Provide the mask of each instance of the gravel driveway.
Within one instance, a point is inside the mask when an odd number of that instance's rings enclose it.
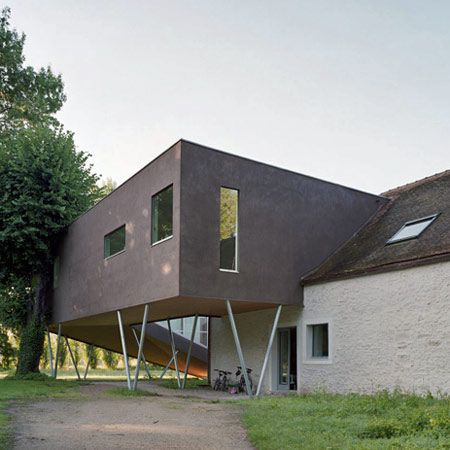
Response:
[[[20,449],[180,449],[249,449],[253,448],[247,441],[245,431],[240,422],[240,407],[231,404],[215,403],[203,398],[175,396],[173,392],[169,392],[150,397],[110,397],[103,392],[112,386],[98,385],[90,385],[81,387],[83,397],[79,399],[58,399],[18,404],[11,409],[15,439],[13,448]]]

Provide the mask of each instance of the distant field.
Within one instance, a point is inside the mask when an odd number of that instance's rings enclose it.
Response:
[[[126,377],[124,369],[106,369],[101,368],[97,369],[89,369],[86,381],[105,380],[117,381],[126,380]],[[57,375],[58,379],[67,380],[76,380],[77,376],[75,370],[70,368],[66,368],[62,369],[58,369],[58,373]],[[156,379],[160,377],[163,369],[158,366],[150,368],[151,372],[152,378]],[[8,371],[0,371],[0,379],[5,378],[6,376],[15,374],[13,369]],[[174,371],[168,370],[163,379],[174,379],[176,376]],[[142,367],[140,370],[140,379],[147,379],[147,373]],[[82,367],[78,369],[82,378],[83,378],[85,368]],[[50,369],[45,369],[40,372],[50,376]],[[134,376],[135,367],[131,367],[131,372]],[[189,377],[190,378],[196,378],[194,377]]]

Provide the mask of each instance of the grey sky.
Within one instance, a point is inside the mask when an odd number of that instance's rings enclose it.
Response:
[[[450,168],[450,1],[245,1],[114,1],[10,0],[13,25],[27,34],[26,53],[28,63],[36,66],[50,64],[55,71],[62,73],[68,98],[60,117],[68,129],[74,131],[78,147],[91,152],[96,172],[122,182],[181,137],[220,149],[375,193]]]

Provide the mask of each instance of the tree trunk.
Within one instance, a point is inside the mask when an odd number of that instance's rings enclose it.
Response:
[[[45,335],[45,323],[48,306],[47,297],[49,292],[50,280],[50,268],[46,267],[35,278],[34,287],[34,301],[28,314],[26,326],[21,330],[17,369],[16,375],[21,375],[33,372],[39,372],[39,364],[41,355],[43,350]]]

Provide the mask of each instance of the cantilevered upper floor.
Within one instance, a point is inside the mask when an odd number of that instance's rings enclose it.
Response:
[[[116,320],[115,311],[123,309],[127,323],[138,323],[142,316],[141,305],[151,303],[151,321],[194,315],[215,316],[226,314],[224,300],[231,300],[236,312],[300,303],[300,278],[323,261],[353,235],[385,202],[384,198],[373,195],[180,140],[70,225],[62,238],[57,254],[53,300],[53,323],[89,324],[108,325]]]

